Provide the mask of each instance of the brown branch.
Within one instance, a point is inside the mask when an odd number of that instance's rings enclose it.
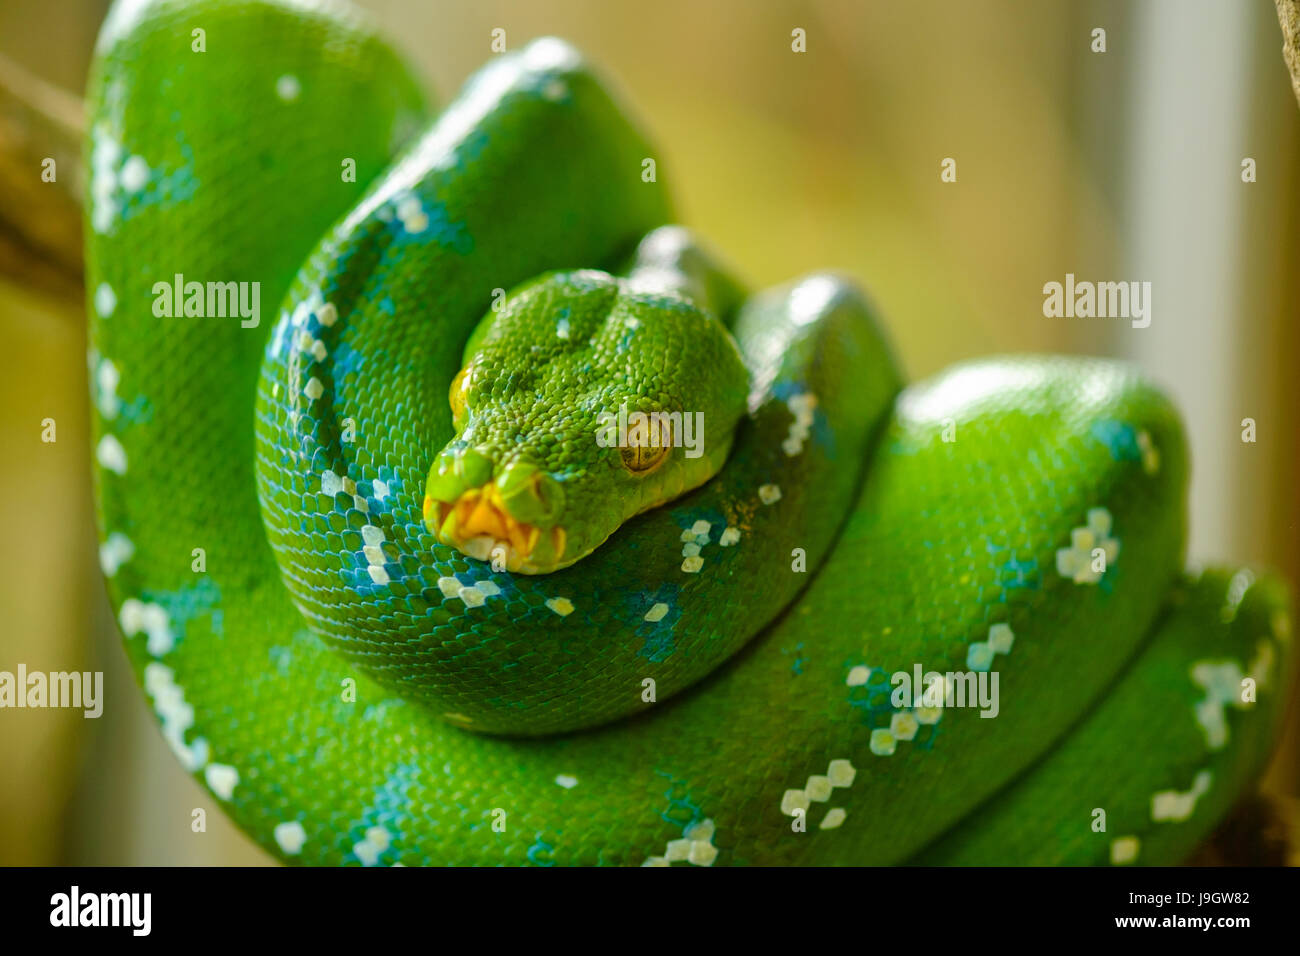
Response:
[[[1283,57],[1291,73],[1293,89],[1299,102],[1300,100],[1300,0],[1275,0],[1279,19],[1284,39],[1283,50]]]
[[[1300,801],[1290,797],[1252,793],[1243,796],[1213,834],[1186,863],[1193,866],[1295,866],[1300,863]]]
[[[0,55],[0,195],[5,199],[0,206],[0,274],[16,278],[21,284],[80,301],[82,294],[81,194],[83,178],[80,157],[84,123],[82,102],[75,96],[49,84]],[[55,181],[47,182],[42,176],[47,158],[54,161]]]

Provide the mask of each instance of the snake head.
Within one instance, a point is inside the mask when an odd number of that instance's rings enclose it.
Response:
[[[466,346],[463,366],[448,394],[456,436],[436,455],[427,477],[424,523],[440,542],[500,568],[532,574],[549,573],[582,559],[632,516],[662,504],[707,481],[722,467],[745,406],[749,375],[734,341],[718,319],[683,297],[592,270],[546,274],[517,288],[479,323]]]

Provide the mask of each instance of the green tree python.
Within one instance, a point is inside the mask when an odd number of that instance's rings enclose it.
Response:
[[[970,362],[905,389],[872,307],[849,280],[820,272],[762,292],[747,289],[675,219],[645,139],[571,46],[549,38],[497,56],[437,115],[400,57],[350,8],[305,0],[139,0],[115,5],[102,31],[90,80],[86,233],[100,558],[131,663],[172,750],[244,831],[282,861],[309,864],[666,865],[968,863],[1158,864],[1184,859],[1252,782],[1267,755],[1290,661],[1287,592],[1277,580],[1242,569],[1184,570],[1188,455],[1170,403],[1125,364],[1081,358],[1013,357]],[[960,705],[996,675],[997,706]]]

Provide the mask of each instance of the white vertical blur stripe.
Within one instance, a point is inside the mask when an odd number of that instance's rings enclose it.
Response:
[[[1229,558],[1238,552],[1236,509],[1246,504],[1237,493],[1235,463],[1209,450],[1224,448],[1223,436],[1237,424],[1232,397],[1241,386],[1242,347],[1235,329],[1249,318],[1241,313],[1242,188],[1240,160],[1252,154],[1246,135],[1249,109],[1251,5],[1220,0],[1150,0],[1135,7],[1130,103],[1126,201],[1124,278],[1152,281],[1152,323],[1147,329],[1127,329],[1119,334],[1118,351],[1136,362],[1166,388],[1182,412],[1189,435],[1192,459],[1189,559]],[[1114,46],[1126,40],[1113,36]]]

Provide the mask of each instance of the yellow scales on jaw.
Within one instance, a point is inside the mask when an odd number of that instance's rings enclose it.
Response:
[[[454,503],[443,502],[426,495],[423,508],[424,521],[440,539],[479,560],[492,560],[497,549],[505,549],[506,566],[510,570],[523,570],[529,563],[545,530],[531,523],[515,519],[505,507],[499,486],[489,482],[483,486],[465,490]],[[564,558],[566,535],[563,527],[546,528],[557,562]],[[529,481],[535,488],[541,473]]]

